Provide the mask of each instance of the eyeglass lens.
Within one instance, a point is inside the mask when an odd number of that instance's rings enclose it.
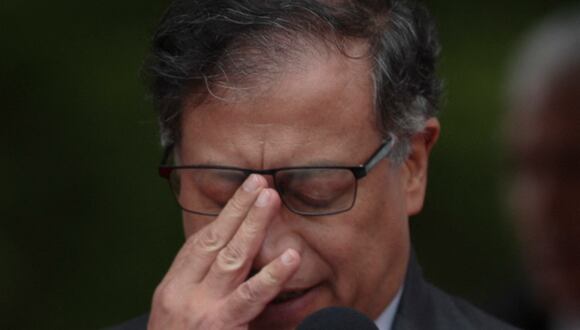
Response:
[[[350,209],[353,205],[356,193],[356,180],[350,169],[314,168],[312,169],[289,169],[277,171],[274,176],[275,188],[279,193],[284,204],[294,212],[306,215],[317,215],[337,213]],[[248,176],[247,172],[229,169],[212,169],[186,168],[184,169],[175,169],[172,173],[170,179],[171,186],[181,207],[187,211],[209,215],[217,215],[232,197],[238,188]]]

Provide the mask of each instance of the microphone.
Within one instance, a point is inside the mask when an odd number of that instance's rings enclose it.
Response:
[[[325,330],[329,329],[336,330],[379,330],[373,321],[363,314],[353,309],[344,307],[329,307],[320,310],[310,315],[306,318],[298,325],[297,330]]]

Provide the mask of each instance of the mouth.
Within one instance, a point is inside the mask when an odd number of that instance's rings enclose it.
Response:
[[[255,322],[261,326],[257,328],[272,329],[286,329],[290,325],[296,325],[308,315],[318,309],[315,307],[321,304],[320,300],[323,290],[320,284],[305,288],[289,288],[285,289],[266,305],[265,308]]]
[[[269,305],[279,305],[293,301],[298,299],[304,296],[314,288],[316,287],[316,285],[311,287],[303,289],[288,289],[284,291],[279,293],[274,299],[270,301]],[[252,269],[248,275],[247,279],[251,278],[258,273],[258,270]]]
[[[292,300],[298,299],[305,295],[306,294],[312,289],[310,288],[306,289],[300,290],[295,290],[283,292],[279,294],[270,302],[273,304],[280,304],[284,303],[289,302]]]

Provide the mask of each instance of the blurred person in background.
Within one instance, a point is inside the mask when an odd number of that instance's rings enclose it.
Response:
[[[538,306],[537,311],[525,310],[524,305],[512,304],[512,310],[501,315],[513,323],[528,329],[552,329],[565,330],[580,329],[580,7],[570,11],[563,11],[551,17],[529,34],[515,62],[508,91],[510,109],[506,121],[507,149],[513,173],[509,198],[526,268],[531,280],[534,303],[528,306]]]
[[[424,280],[411,248],[408,218],[422,210],[426,186],[429,155],[441,130],[436,116],[441,85],[435,71],[439,47],[433,23],[425,7],[413,1],[285,1],[213,0],[209,1],[173,1],[154,36],[150,67],[153,93],[160,118],[162,143],[167,151],[159,173],[169,179],[182,211],[186,241],[154,295],[150,314],[122,326],[133,329],[173,329],[293,329],[307,316],[330,305],[354,308],[376,322],[379,329],[511,329],[467,303],[435,288]]]

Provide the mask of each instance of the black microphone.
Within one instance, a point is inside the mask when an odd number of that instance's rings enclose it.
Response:
[[[373,321],[363,314],[353,309],[342,307],[329,307],[320,310],[312,314],[306,318],[298,325],[297,330],[325,330],[329,329],[336,330],[379,330]]]

